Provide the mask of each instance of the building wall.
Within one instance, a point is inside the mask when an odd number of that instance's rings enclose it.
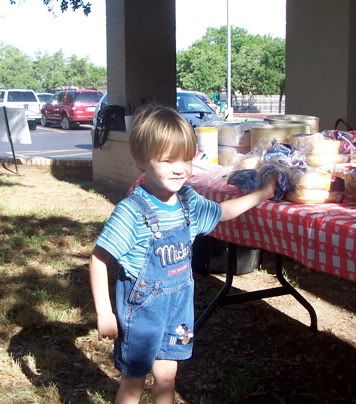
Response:
[[[349,68],[348,99],[348,111],[347,115],[352,127],[356,129],[356,22],[356,1],[350,1],[349,26]]]
[[[154,101],[175,107],[176,75],[175,8],[175,0],[155,0],[154,3],[144,0],[106,0],[107,40],[107,55],[108,93],[109,103],[123,105],[129,113],[133,113],[139,106],[148,101]]]
[[[355,68],[353,62],[356,58],[355,41],[354,37],[355,29],[351,23],[356,17],[354,0],[287,0],[286,51],[286,113],[312,115],[320,117],[320,129],[333,129],[336,119],[341,118],[352,122],[356,126],[355,93]]]
[[[125,79],[126,73],[126,64],[121,62],[125,60],[125,26],[122,22],[122,17],[124,14],[124,1],[118,1],[106,0],[106,25],[107,47],[107,85],[109,102],[112,104],[126,105],[126,83]]]
[[[129,151],[128,136],[126,132],[111,131],[108,139],[101,149],[93,149],[93,178],[94,182],[104,185],[117,190],[120,193],[125,194],[140,174],[132,157]]]

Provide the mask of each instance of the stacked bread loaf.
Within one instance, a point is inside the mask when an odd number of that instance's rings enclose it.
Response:
[[[249,152],[251,148],[250,133],[245,123],[226,123],[221,127],[219,128],[218,137],[218,159],[220,165],[224,165],[235,166],[240,159],[242,155]]]
[[[319,133],[312,134],[314,135],[302,134],[288,136],[287,143],[291,144],[294,148],[304,153],[305,153],[305,160],[308,166],[316,168],[323,167],[327,168],[339,163],[347,162],[348,156],[339,153],[340,145],[340,141],[327,138]]]
[[[233,166],[237,163],[241,156],[241,154],[244,154],[250,151],[250,135],[248,131],[244,131],[237,125],[224,125],[219,129],[218,140],[218,156],[219,164],[224,165],[229,165]]]
[[[333,195],[330,194],[331,178],[332,178],[330,173],[321,171],[314,169],[310,169],[309,171],[305,172],[298,170],[291,172],[290,177],[291,191],[286,195],[286,199],[291,202],[298,203],[315,203],[336,202],[332,200]]]

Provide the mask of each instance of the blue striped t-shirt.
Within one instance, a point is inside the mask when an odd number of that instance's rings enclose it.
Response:
[[[151,233],[150,229],[146,225],[141,214],[129,200],[130,199],[126,198],[118,203],[95,243],[110,253],[123,267],[127,275],[136,278],[142,268]],[[191,186],[186,186],[187,190],[185,195],[189,207],[190,231],[191,243],[197,235],[201,234],[205,235],[211,232],[219,222],[221,215],[221,209],[219,204],[205,198],[199,194]],[[167,230],[177,226],[183,223],[185,219],[179,199],[175,205],[168,205],[149,193],[141,186],[137,186],[133,192],[139,195],[142,195],[159,218],[160,230]]]

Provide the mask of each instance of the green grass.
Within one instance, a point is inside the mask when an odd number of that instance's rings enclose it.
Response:
[[[93,183],[86,181],[73,183],[56,180],[48,171],[38,175],[28,176],[0,175],[0,327],[0,360],[3,369],[0,375],[0,403],[46,403],[77,402],[110,403],[116,389],[116,383],[107,375],[99,371],[97,365],[88,359],[92,354],[93,344],[97,339],[95,320],[88,279],[88,261],[96,237],[112,210],[113,205],[93,189],[85,190]],[[96,356],[109,360],[109,350],[104,345],[96,347]],[[73,372],[73,362],[85,370],[86,378],[82,380],[81,373]],[[102,381],[93,388],[90,383],[100,375]]]

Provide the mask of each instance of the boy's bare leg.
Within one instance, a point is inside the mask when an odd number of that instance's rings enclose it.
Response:
[[[156,404],[169,404],[174,402],[175,383],[175,379],[177,371],[177,362],[170,360],[155,360],[155,361],[152,367],[152,373],[154,378],[153,391],[153,402]]]
[[[140,400],[141,395],[144,389],[145,376],[141,377],[134,377],[122,376],[120,383],[120,387],[117,392],[115,400],[115,404],[138,404]]]

